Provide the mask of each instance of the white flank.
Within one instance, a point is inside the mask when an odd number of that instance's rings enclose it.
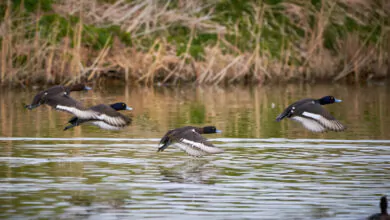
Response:
[[[298,116],[295,116],[290,119],[292,119],[299,122],[306,128],[311,131],[316,132],[323,132],[327,129],[318,122],[314,120]]]
[[[73,114],[79,118],[82,119],[95,119],[97,118],[97,114],[94,112],[86,110],[81,110],[75,107],[71,107],[60,105],[56,105],[55,109],[65,111]]]
[[[323,116],[320,115],[308,112],[303,112],[302,115],[308,117],[312,118],[316,120],[318,120]]]
[[[93,121],[92,124],[99,127],[99,128],[109,130],[119,130],[123,128],[124,127],[119,127],[113,126],[104,122],[105,121]]]

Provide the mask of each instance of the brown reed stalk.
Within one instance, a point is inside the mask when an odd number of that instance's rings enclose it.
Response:
[[[163,48],[163,46],[161,46],[160,41],[159,39],[156,39],[153,44],[148,53],[152,56],[154,61],[153,61],[145,74],[141,75],[137,81],[139,82],[144,81],[146,84],[153,83],[154,75],[155,71],[160,67],[161,67],[161,56]],[[156,53],[154,51],[154,47],[155,49],[158,45],[158,49]]]
[[[367,48],[369,38],[371,37],[375,30],[374,28],[371,33],[364,39],[363,43],[361,43],[359,47],[347,48],[350,49],[355,50],[352,57],[350,58],[351,60],[344,68],[344,70],[337,75],[333,80],[336,81],[341,79],[348,75],[351,71],[355,70],[355,74],[358,74],[358,71],[361,67],[366,65],[371,58],[371,54],[372,56],[374,52],[373,48],[368,51],[363,50]],[[358,77],[359,79],[359,75],[355,75],[355,79],[356,81]],[[368,54],[366,53],[364,52],[368,52]]]
[[[81,0],[79,6],[80,8],[78,13],[79,15],[79,21],[76,25],[75,31],[73,37],[73,41],[75,45],[72,51],[72,60],[70,68],[70,72],[71,76],[74,79],[71,81],[80,82],[81,76],[84,71],[84,67],[82,63],[81,56],[81,50],[83,27],[83,15],[84,11],[83,10],[83,6],[84,0]]]
[[[111,42],[111,37],[109,37],[106,41],[106,42],[103,48],[100,52],[99,54],[91,66],[87,68],[84,72],[84,74],[89,71],[87,70],[92,70],[89,76],[88,75],[88,80],[90,80],[94,78],[97,73],[98,75],[98,68],[105,59],[111,47],[109,45],[110,40]],[[79,76],[82,76],[83,74],[82,75]]]
[[[12,38],[10,34],[11,33],[10,29],[12,28],[10,27],[11,21],[10,15],[11,7],[11,1],[9,0],[7,2],[7,6],[5,11],[4,20],[4,27],[5,31],[4,36],[2,40],[1,59],[1,82],[4,84],[6,71],[10,68],[9,63],[10,55],[9,47],[11,42],[11,38]]]

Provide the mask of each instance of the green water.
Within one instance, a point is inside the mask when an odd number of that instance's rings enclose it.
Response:
[[[111,85],[106,87],[94,86],[94,91],[73,93],[73,97],[84,102],[86,106],[102,103],[126,102],[135,111],[122,113],[133,116],[133,125],[121,131],[106,131],[86,125],[67,131],[62,131],[70,115],[44,106],[31,111],[24,109],[23,104],[30,102],[37,90],[1,90],[0,98],[0,217],[4,219],[137,219],[141,218],[188,219],[360,219],[379,211],[379,197],[390,192],[390,96],[390,86],[317,86],[299,85],[240,88],[197,87],[185,88],[156,87],[151,88]],[[295,122],[288,120],[275,123],[275,118],[290,102],[307,97],[321,97],[325,95],[333,95],[344,102],[324,107],[349,128],[345,132],[311,133]],[[217,146],[226,151],[222,154],[193,159],[173,146],[161,153],[157,153],[157,143],[167,130],[185,125],[214,125],[224,133],[205,135]]]

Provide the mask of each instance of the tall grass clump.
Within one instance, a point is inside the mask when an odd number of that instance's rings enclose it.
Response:
[[[247,1],[229,0],[212,1],[196,0],[174,0],[168,1],[146,0],[67,0],[7,0],[0,3],[0,84],[70,83],[114,77],[133,83],[149,84],[162,83],[194,82],[202,84],[221,84],[305,81],[311,82],[320,81],[339,81],[358,82],[377,77],[385,77],[389,75],[388,71],[390,44],[389,26],[390,4],[385,0],[251,0]]]

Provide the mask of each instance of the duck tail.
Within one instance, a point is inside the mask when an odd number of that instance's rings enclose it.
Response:
[[[277,116],[276,121],[278,122],[282,120],[284,118],[288,116],[288,115],[286,111]]]
[[[29,109],[30,110],[31,110],[38,107],[39,106],[41,105],[39,104],[28,104],[30,105],[25,105],[25,108]]]
[[[382,196],[380,202],[380,203],[381,214],[387,214],[387,207],[388,205],[387,198],[386,196]]]
[[[161,152],[165,150],[169,145],[170,144],[166,143],[164,144],[160,147],[158,148],[157,152]]]
[[[73,124],[77,122],[78,121],[78,117],[73,117],[67,122]]]
[[[76,124],[72,124],[67,126],[63,129],[64,131],[72,128],[78,125]]]
[[[76,117],[73,117],[67,122],[71,124],[67,126],[64,128],[64,131],[70,129],[79,125],[81,121]]]
[[[171,143],[170,138],[168,136],[164,136],[161,140],[159,144],[159,148],[158,148],[157,152],[161,152],[165,150]]]

